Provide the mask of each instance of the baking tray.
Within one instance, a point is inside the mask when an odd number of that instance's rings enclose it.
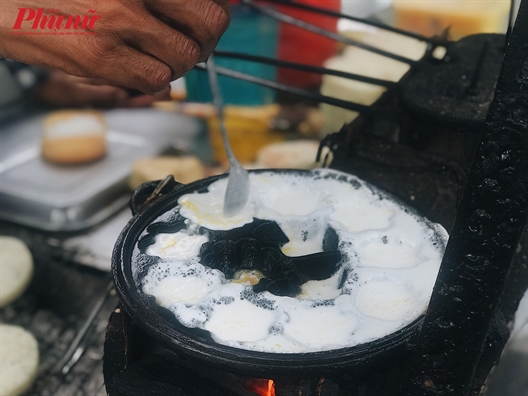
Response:
[[[94,163],[70,166],[56,165],[44,161],[40,155],[41,124],[46,113],[37,114],[3,128],[0,132],[0,218],[9,221],[47,231],[81,231],[98,224],[125,206],[130,198],[126,183],[134,161],[139,158],[158,155],[172,148],[188,148],[201,129],[201,122],[186,116],[153,109],[117,109],[104,112],[108,127],[107,140],[108,151],[106,157]]]

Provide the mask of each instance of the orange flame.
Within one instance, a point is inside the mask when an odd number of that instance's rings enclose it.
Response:
[[[245,388],[249,391],[254,392],[260,396],[275,396],[275,385],[273,380],[263,379],[253,379],[248,381]]]

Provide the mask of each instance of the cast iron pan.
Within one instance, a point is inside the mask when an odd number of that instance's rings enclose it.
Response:
[[[320,352],[281,354],[267,353],[244,350],[221,345],[214,342],[206,331],[187,328],[179,323],[171,312],[155,303],[154,298],[143,293],[138,287],[133,275],[133,267],[139,264],[132,260],[132,252],[142,233],[157,217],[175,207],[180,196],[197,191],[205,191],[210,184],[226,175],[222,175],[201,180],[185,185],[177,183],[172,178],[159,182],[149,182],[138,187],[131,200],[131,208],[134,216],[121,233],[115,245],[112,260],[112,270],[118,294],[125,309],[137,324],[145,331],[164,346],[184,358],[190,358],[219,369],[247,376],[271,376],[284,375],[304,377],[309,374],[340,373],[346,372],[359,378],[368,373],[379,372],[392,365],[401,363],[410,354],[410,345],[417,335],[423,318],[420,318],[404,328],[382,339],[352,347]],[[281,173],[306,173],[310,171],[292,170],[271,170]],[[270,170],[259,170],[254,172],[269,172]],[[385,196],[391,196],[383,192],[379,192]]]

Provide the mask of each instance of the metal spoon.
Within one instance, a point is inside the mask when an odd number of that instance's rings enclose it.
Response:
[[[246,205],[248,201],[249,195],[250,184],[248,172],[239,163],[231,149],[227,136],[227,132],[225,127],[222,98],[218,82],[216,68],[213,55],[211,54],[207,62],[207,68],[209,80],[213,98],[213,103],[217,109],[221,134],[228,158],[230,164],[229,175],[224,204],[224,216],[231,217],[240,212]]]

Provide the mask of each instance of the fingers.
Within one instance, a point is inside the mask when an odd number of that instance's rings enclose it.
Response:
[[[87,59],[83,65],[83,69],[79,75],[90,76],[96,80],[111,81],[112,85],[136,89],[147,94],[155,94],[165,89],[169,86],[173,73],[170,67],[164,62],[150,55],[141,52],[131,47],[117,43],[112,49],[102,48],[98,47],[96,42],[96,47],[90,52],[91,56]]]
[[[82,83],[90,85],[94,85],[98,86],[103,85],[113,85],[112,81],[100,78],[92,78],[78,77]]]
[[[154,16],[174,30],[182,32],[186,36],[197,44],[199,48],[198,62],[205,60],[215,47],[221,36],[228,27],[230,20],[230,8],[228,0],[184,0],[171,2],[163,0],[151,0],[146,3],[147,8]]]
[[[79,77],[72,76],[60,71],[53,71],[45,82],[40,85],[34,93],[34,98],[36,101],[56,106],[81,106],[90,105],[100,107],[111,107],[127,99],[128,95],[126,91],[120,88],[111,86],[103,86],[87,84],[90,80]]]
[[[97,86],[85,84],[80,84],[77,89],[77,94],[75,100],[77,106],[89,105],[97,107],[113,107],[124,101],[128,98],[127,92],[123,89],[111,86]]]
[[[176,1],[158,0],[144,0],[144,4],[148,13],[139,18],[133,26],[123,26],[120,32],[120,39],[136,51],[148,56],[141,61],[133,62],[138,71],[144,72],[148,70],[149,75],[142,75],[149,80],[143,86],[133,85],[127,85],[149,94],[158,92],[168,84],[167,75],[170,71],[169,81],[179,78],[188,72],[197,63],[206,59],[213,50],[221,36],[228,26],[230,19],[230,11],[229,0],[180,0]]]
[[[61,71],[53,71],[48,79],[35,92],[34,99],[38,101],[49,105],[62,106],[90,106],[110,108],[111,107],[146,107],[156,101],[170,99],[170,86],[156,95],[142,95],[135,97],[131,97],[128,91],[118,87],[107,85],[94,84],[94,82],[100,83],[101,81],[69,75]]]
[[[197,41],[178,30],[173,29],[151,15],[145,22],[133,30],[131,30],[122,35],[122,40],[140,52],[164,64],[169,68],[171,80],[181,77],[189,71],[199,60],[202,55],[202,49]],[[152,93],[152,91],[145,93]]]
[[[41,36],[22,35],[13,37],[8,51],[12,58],[29,63],[63,70],[69,74],[101,80],[98,84],[109,82],[113,85],[136,89],[148,94],[152,94],[165,90],[171,81],[184,75],[197,63],[206,59],[212,51],[230,22],[229,0],[90,0],[100,16],[94,28],[95,35]],[[87,12],[83,1],[64,2],[64,15],[80,15]]]
[[[119,107],[136,108],[141,107],[145,107],[150,106],[153,102],[157,101],[166,100],[170,100],[170,88],[168,88],[155,95],[142,95],[134,97],[131,97],[117,103],[116,105]]]

